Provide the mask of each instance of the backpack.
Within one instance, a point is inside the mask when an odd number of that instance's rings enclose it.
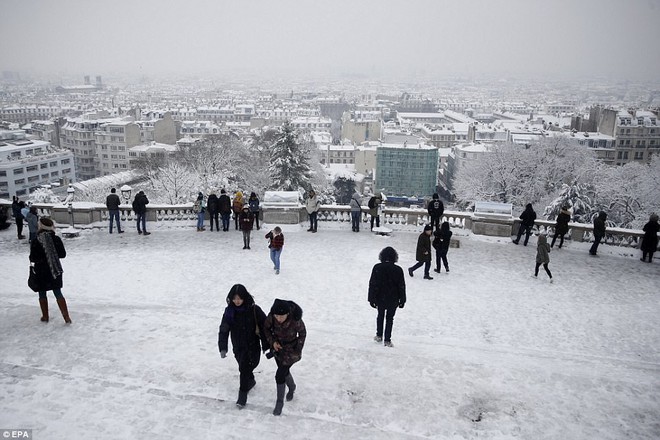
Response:
[[[194,202],[193,207],[192,209],[194,213],[200,213],[201,209],[201,206],[199,200],[198,200]]]

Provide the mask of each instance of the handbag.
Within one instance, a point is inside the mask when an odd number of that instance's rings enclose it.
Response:
[[[30,266],[29,270],[28,285],[32,291],[37,292],[39,292],[39,282],[34,266]]]

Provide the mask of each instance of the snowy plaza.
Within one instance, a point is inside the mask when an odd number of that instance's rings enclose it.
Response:
[[[373,342],[376,312],[367,303],[367,282],[380,250],[387,245],[397,249],[401,268],[413,266],[418,232],[395,232],[389,237],[320,225],[318,234],[306,233],[306,224],[283,227],[285,236],[281,275],[275,275],[268,254],[264,228],[253,231],[251,250],[242,250],[242,235],[237,231],[196,233],[194,227],[176,228],[152,224],[149,237],[137,235],[133,224],[125,225],[127,233],[108,235],[106,227],[86,230],[76,239],[65,239],[64,288],[73,324],[66,327],[49,292],[51,322],[41,324],[37,295],[27,288],[28,246],[25,240],[17,241],[14,228],[0,232],[2,280],[0,318],[0,428],[32,429],[35,439],[509,439],[660,439],[660,259],[652,264],[639,262],[639,251],[601,245],[598,258],[588,255],[589,243],[568,243],[550,254],[554,283],[542,271],[533,278],[536,238],[527,247],[512,245],[509,239],[477,236],[455,229],[461,248],[449,250],[450,273],[431,273],[433,280],[422,280],[422,269],[411,278],[406,274],[407,304],[395,314],[392,349]],[[257,382],[243,411],[235,407],[239,373],[233,355],[221,360],[217,346],[217,333],[227,293],[234,283],[243,283],[266,313],[275,298],[294,299],[303,309],[308,334],[302,360],[291,368],[299,387],[292,402],[286,402],[281,418],[270,415],[275,401],[275,362],[264,357],[255,372]]]

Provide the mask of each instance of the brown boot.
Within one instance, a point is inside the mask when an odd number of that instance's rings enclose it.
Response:
[[[39,301],[42,314],[42,316],[40,320],[43,322],[48,322],[49,320],[49,315],[48,302],[47,298],[43,298],[42,300],[40,297]]]
[[[64,319],[66,323],[71,324],[71,320],[69,316],[67,305],[65,298],[61,297],[63,298],[57,299],[57,303]]]

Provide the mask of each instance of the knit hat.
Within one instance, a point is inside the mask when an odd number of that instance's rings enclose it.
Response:
[[[54,231],[55,227],[53,221],[49,218],[45,217],[41,217],[39,220],[38,225],[38,230],[41,230]]]
[[[432,227],[430,225],[426,225],[424,228],[424,232],[428,231],[432,231]]]
[[[283,300],[279,299],[275,299],[275,300],[271,308],[270,313],[274,315],[285,315],[289,313],[291,309],[288,301]]]

